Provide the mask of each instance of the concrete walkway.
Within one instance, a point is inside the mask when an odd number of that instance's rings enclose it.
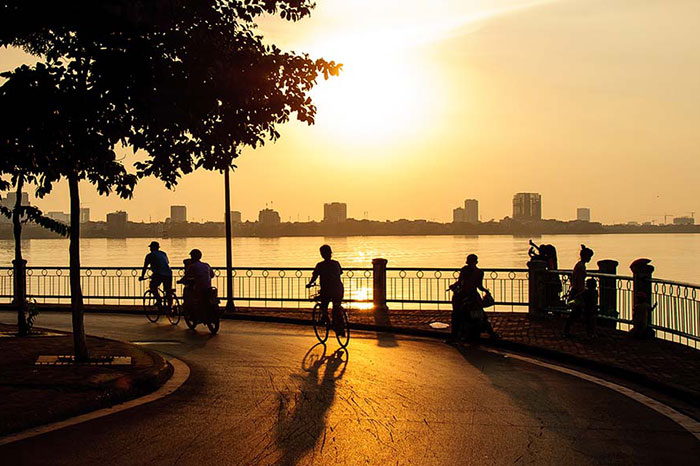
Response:
[[[86,315],[86,329],[91,334],[133,342],[170,354],[185,362],[191,369],[190,379],[172,395],[136,408],[0,447],[0,456],[6,464],[39,465],[151,465],[155,464],[200,465],[270,464],[281,465],[357,464],[610,465],[694,464],[700,454],[700,441],[671,419],[629,397],[583,379],[470,346],[453,347],[435,339],[356,331],[346,352],[339,349],[335,341],[319,346],[310,327],[227,320],[215,336],[163,323],[151,324],[141,315]],[[67,330],[71,327],[68,313],[41,313],[41,325]]]
[[[490,322],[503,339],[495,342],[485,341],[489,345],[520,351],[603,372],[645,385],[700,407],[700,351],[687,346],[658,339],[646,340],[635,339],[625,332],[599,326],[596,339],[586,338],[582,324],[574,325],[574,339],[563,338],[564,320],[563,316],[550,316],[543,320],[531,320],[526,313],[490,313]],[[449,328],[435,329],[430,324],[436,322],[450,324],[450,311],[417,311],[396,309],[377,316],[370,310],[349,310],[350,322],[358,328],[368,329],[373,328],[402,331],[417,334],[449,337]],[[248,309],[240,308],[233,317],[248,319],[303,321],[310,321],[310,311],[290,309]],[[380,338],[380,344],[391,345],[393,338],[389,333]]]

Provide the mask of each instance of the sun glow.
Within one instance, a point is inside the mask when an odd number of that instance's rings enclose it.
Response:
[[[376,44],[387,44],[378,36],[359,38],[349,37],[323,47],[334,51],[332,57],[344,64],[340,76],[318,86],[314,92],[313,98],[318,108],[316,126],[322,131],[328,132],[329,137],[362,143],[403,138],[421,131],[434,123],[439,86],[432,71],[421,65],[408,50],[395,47],[378,49]]]

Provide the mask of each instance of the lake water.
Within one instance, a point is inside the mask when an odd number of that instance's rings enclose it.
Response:
[[[481,267],[525,267],[527,260],[528,238],[508,236],[485,235],[481,236],[392,236],[334,237],[234,238],[234,266],[311,267],[319,260],[318,247],[324,243],[331,244],[335,256],[345,267],[371,267],[371,258],[380,257],[388,259],[390,267],[459,267],[464,264],[466,253],[477,253]],[[580,244],[584,243],[595,251],[593,263],[601,259],[614,259],[619,261],[618,274],[630,275],[629,265],[635,258],[648,257],[656,268],[655,277],[700,284],[700,234],[612,234],[608,235],[544,235],[532,239],[537,243],[550,243],[557,246],[560,268],[572,268],[577,259]],[[140,266],[148,249],[149,239],[141,238],[115,239],[92,239],[81,239],[82,262],[83,266]],[[225,266],[225,243],[223,238],[173,238],[158,240],[174,265],[180,265],[192,248],[201,248],[205,260],[213,266]],[[30,266],[68,266],[68,239],[33,239],[23,241],[23,253]],[[10,267],[14,249],[12,240],[1,240],[0,245],[0,263]]]

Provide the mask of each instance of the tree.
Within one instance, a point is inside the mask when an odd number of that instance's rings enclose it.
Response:
[[[79,284],[79,204],[78,181],[84,178],[97,184],[100,191],[107,192],[114,187],[120,195],[129,196],[135,181],[114,158],[113,146],[118,142],[147,151],[147,159],[136,165],[139,176],[156,176],[172,188],[182,175],[200,167],[222,171],[231,168],[241,146],[257,147],[267,139],[278,139],[277,125],[287,122],[293,112],[300,121],[312,123],[316,109],[307,95],[320,72],[326,77],[337,73],[340,67],[334,63],[285,52],[272,45],[265,45],[255,26],[255,18],[264,13],[279,14],[282,18],[295,21],[310,14],[313,3],[307,0],[204,0],[196,3],[187,0],[78,2],[48,4],[34,0],[23,0],[0,4],[0,45],[15,45],[44,59],[61,97],[70,96],[70,101],[62,100],[57,112],[64,126],[54,134],[60,148],[54,155],[65,162],[59,173],[68,180],[71,198],[71,288],[74,334],[82,333],[82,301]],[[87,355],[76,339],[76,357],[84,359]]]
[[[39,63],[32,67],[24,66],[3,75],[7,80],[2,87],[6,103],[12,104],[3,107],[3,118],[8,125],[4,131],[0,168],[14,167],[18,172],[36,182],[38,196],[46,195],[60,178],[68,179],[70,194],[70,282],[75,352],[76,360],[88,360],[88,355],[83,323],[83,303],[80,282],[79,232],[79,209],[80,205],[78,183],[84,179],[95,185],[100,193],[108,195],[114,188],[121,197],[130,197],[137,178],[129,174],[117,159],[114,148],[129,127],[123,114],[115,109],[97,87],[91,86],[88,76],[77,61],[65,66],[56,60],[49,64]]]
[[[4,180],[0,181],[0,189],[5,190],[15,186],[15,206],[0,206],[0,214],[12,219],[15,248],[15,258],[13,262],[13,303],[18,310],[17,322],[19,335],[26,335],[31,325],[27,320],[26,276],[25,271],[26,262],[22,256],[21,245],[22,223],[32,222],[66,237],[69,230],[67,226],[46,216],[36,207],[22,204],[23,187],[28,183],[36,183],[40,166],[47,167],[47,160],[41,155],[42,133],[45,129],[43,124],[37,126],[32,124],[35,119],[33,112],[41,112],[40,107],[44,105],[43,95],[37,91],[36,84],[20,78],[5,83],[0,89],[0,107],[3,111],[0,115],[0,172],[10,176],[10,182]],[[1,74],[2,78],[8,78],[9,74]]]

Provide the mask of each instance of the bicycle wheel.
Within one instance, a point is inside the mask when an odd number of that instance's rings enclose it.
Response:
[[[157,322],[160,316],[160,310],[158,305],[158,301],[153,294],[151,290],[147,290],[144,294],[143,299],[143,309],[146,316],[149,321],[153,323]]]
[[[349,342],[350,336],[350,332],[349,321],[347,313],[344,308],[340,307],[341,308],[337,311],[337,315],[338,316],[334,315],[334,319],[338,318],[340,319],[336,327],[336,323],[334,320],[334,330],[336,334],[337,341],[342,348],[346,348]]]
[[[179,299],[173,293],[172,301],[172,305],[167,315],[169,322],[173,325],[178,325],[181,318],[180,306]]]
[[[213,321],[206,324],[211,334],[214,335],[218,332],[220,324],[220,318],[217,316]]]
[[[327,340],[329,331],[329,324],[327,316],[321,309],[320,304],[316,303],[313,309],[312,314],[312,320],[314,332],[318,340],[323,343]]]

